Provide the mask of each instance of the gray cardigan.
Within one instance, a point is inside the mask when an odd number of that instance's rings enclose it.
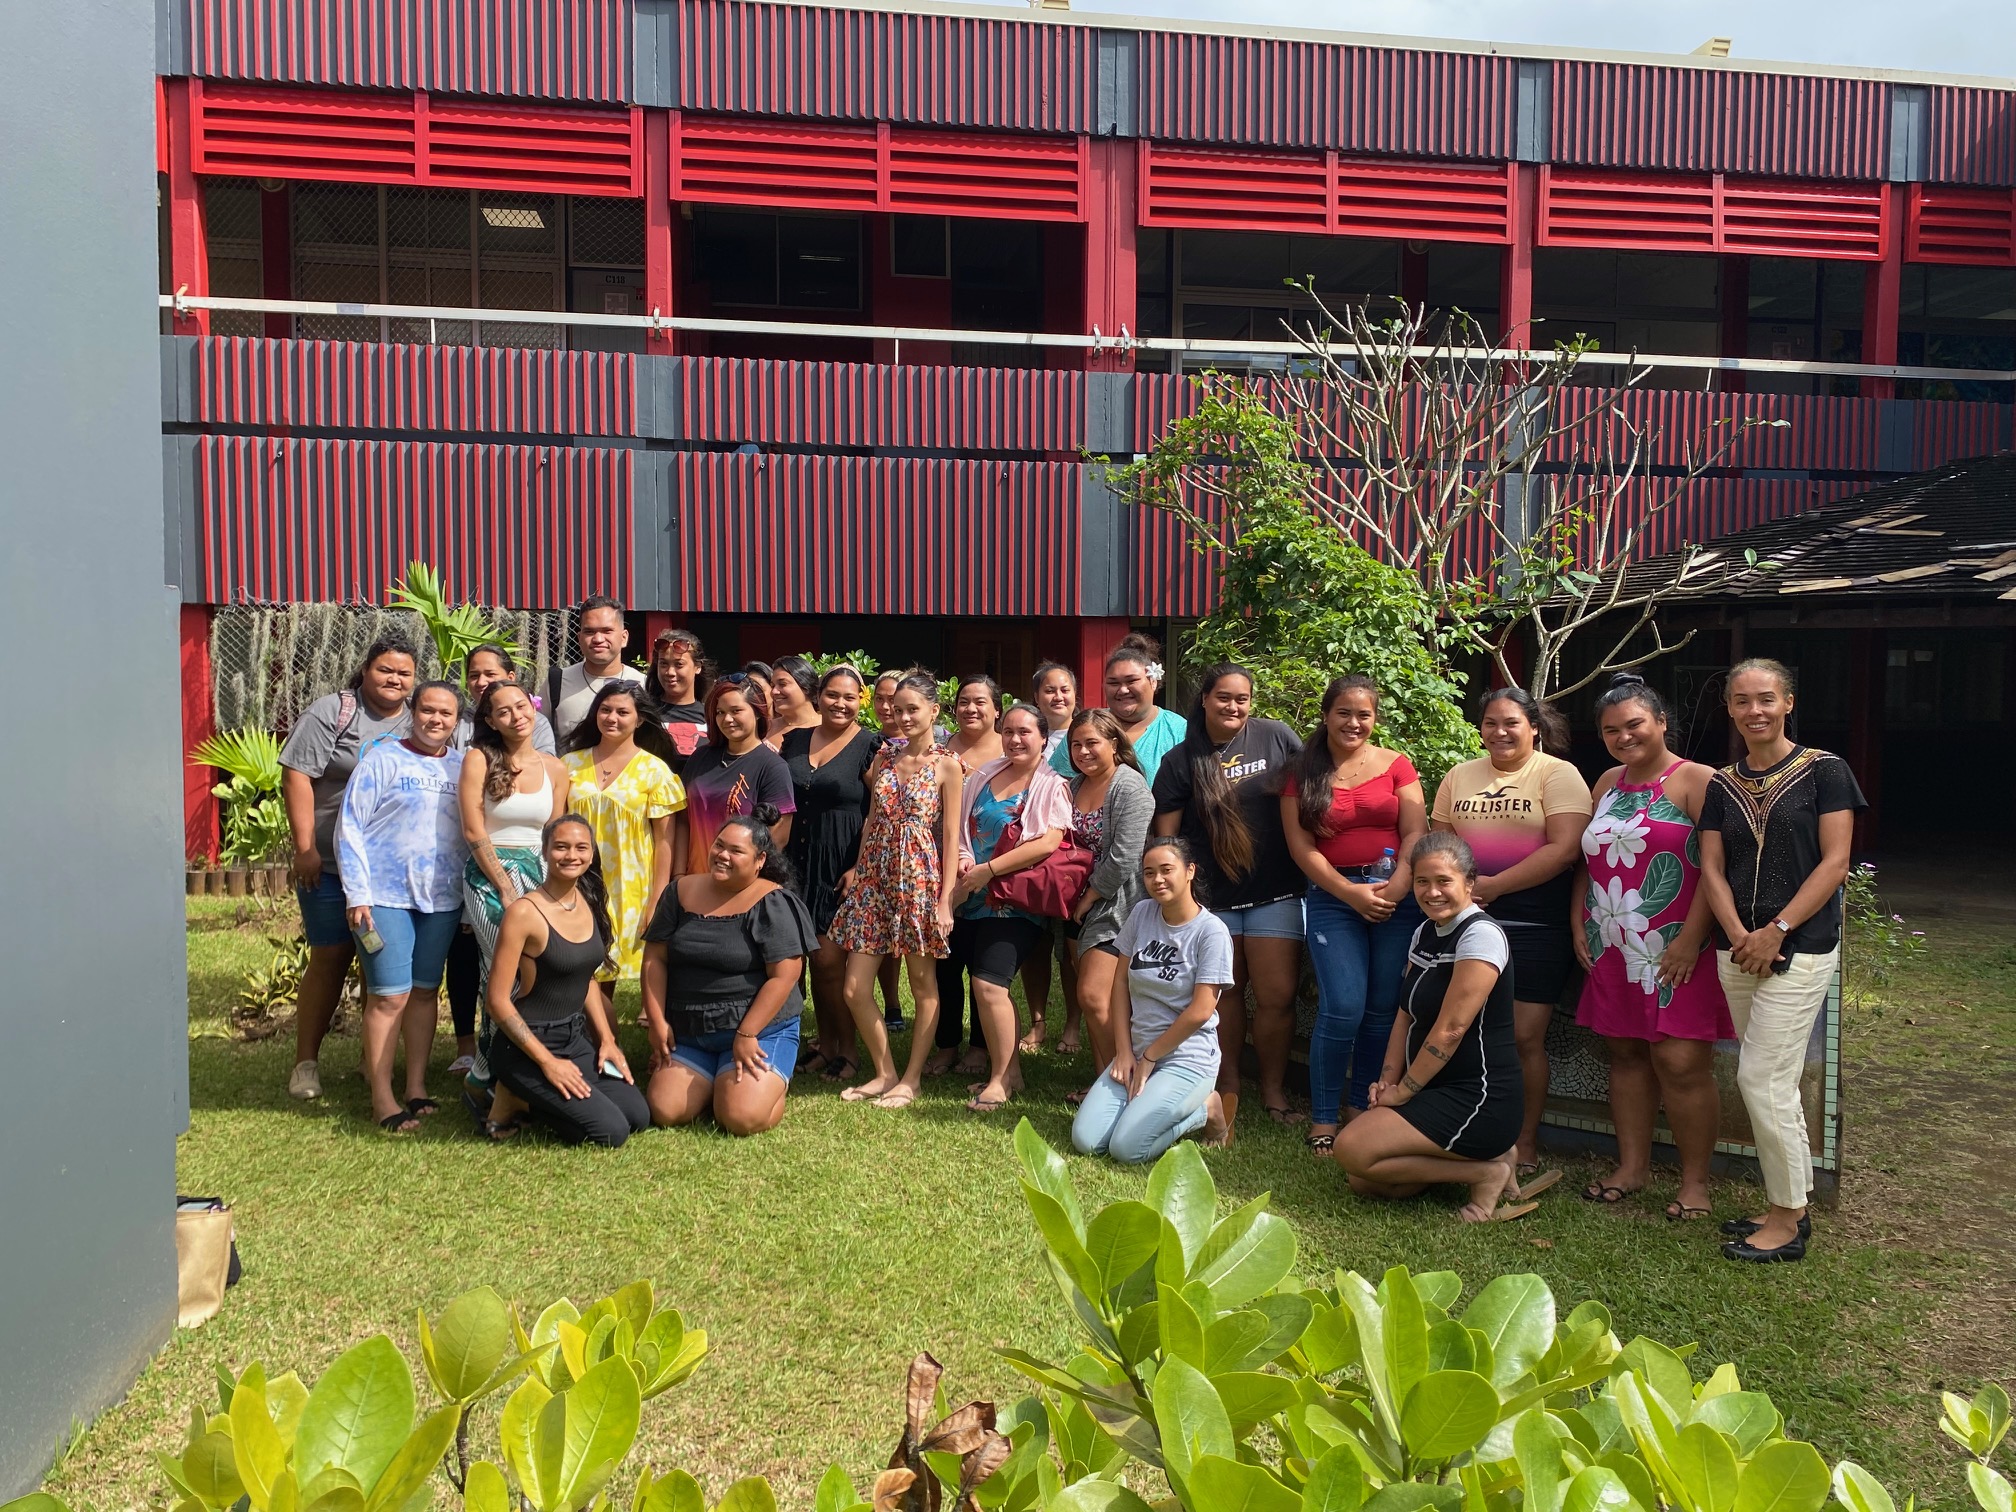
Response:
[[[1081,950],[1112,941],[1135,905],[1145,896],[1140,871],[1142,854],[1154,812],[1154,801],[1146,780],[1134,768],[1122,765],[1115,769],[1102,806],[1103,842],[1088,884],[1102,899],[1086,914],[1079,939]],[[1083,784],[1082,776],[1072,781],[1073,795]]]

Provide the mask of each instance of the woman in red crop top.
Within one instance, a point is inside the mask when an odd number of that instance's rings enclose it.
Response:
[[[1312,884],[1306,899],[1306,942],[1317,980],[1319,1007],[1310,1047],[1311,1131],[1305,1140],[1317,1155],[1327,1157],[1335,1141],[1348,1072],[1351,1108],[1363,1111],[1390,1038],[1410,939],[1421,920],[1405,858],[1427,828],[1425,797],[1418,775],[1406,755],[1374,744],[1379,692],[1370,677],[1355,675],[1335,679],[1324,692],[1322,724],[1307,739],[1281,799],[1283,825],[1291,854]]]

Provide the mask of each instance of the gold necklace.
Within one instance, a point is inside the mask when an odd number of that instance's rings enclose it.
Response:
[[[562,902],[552,894],[546,884],[542,882],[539,889],[555,906],[564,912],[573,912],[578,908],[580,900],[577,892],[570,901]]]

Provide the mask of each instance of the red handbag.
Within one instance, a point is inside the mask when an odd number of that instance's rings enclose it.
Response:
[[[1073,843],[1068,831],[1059,847],[1033,866],[991,878],[987,891],[989,903],[1045,918],[1069,920],[1088,886],[1097,859],[1091,850]],[[1004,855],[1024,843],[1019,816],[1004,827],[994,854]]]

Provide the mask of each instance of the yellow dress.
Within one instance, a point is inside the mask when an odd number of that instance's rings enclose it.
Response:
[[[653,847],[651,821],[680,811],[687,805],[683,784],[662,760],[640,749],[606,791],[598,783],[593,750],[568,753],[563,759],[571,780],[569,810],[587,820],[595,835],[615,937],[614,968],[597,972],[598,980],[637,980],[641,975],[642,938],[652,878]]]

